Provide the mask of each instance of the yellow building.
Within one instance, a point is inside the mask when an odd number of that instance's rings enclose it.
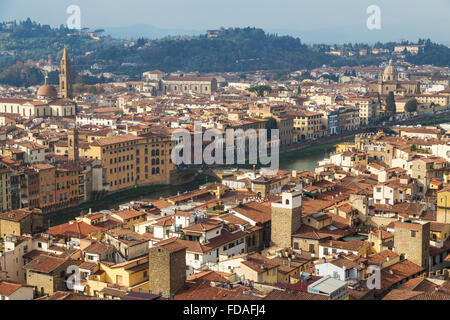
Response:
[[[436,190],[438,190],[442,188],[443,186],[443,182],[440,181],[435,179],[431,179],[429,183],[429,189]]]
[[[271,284],[277,283],[278,279],[278,268],[279,264],[274,261],[263,256],[257,253],[254,253],[247,256],[245,260],[241,262],[240,266],[241,272],[245,279],[251,281],[258,283]]]
[[[104,174],[104,183],[109,185],[109,191],[114,191],[129,188],[135,185],[135,180],[136,160],[135,156],[136,152],[136,146],[140,138],[130,134],[125,135],[104,138],[93,142],[90,146],[87,155],[90,158],[101,160],[101,164]]]
[[[343,142],[336,145],[336,153],[344,153],[344,152],[356,150],[357,148],[358,147],[356,142]]]
[[[174,146],[175,142],[171,140],[169,136],[147,133],[139,137],[139,141],[136,146],[136,185],[159,184],[169,184],[171,174],[174,169],[174,165],[171,158],[171,153]]]
[[[55,195],[55,208],[64,208],[69,207],[75,204],[80,200],[79,187],[79,175],[80,169],[77,167],[66,166],[65,168],[56,168],[55,181],[56,186]]]
[[[447,187],[437,192],[437,213],[436,220],[437,222],[446,223],[450,223],[450,187]]]
[[[331,216],[321,212],[317,212],[319,213],[313,213],[303,217],[302,222],[304,224],[314,228],[314,229],[319,230],[331,224],[332,222],[332,218]]]
[[[168,136],[149,134],[138,137],[131,134],[103,138],[95,141],[91,144],[86,156],[90,158],[101,160],[101,164],[104,172],[104,183],[109,185],[109,191],[116,191],[126,189],[138,185],[155,184],[159,183],[167,185],[170,181],[170,175],[174,167],[171,160],[171,153],[174,143]]]
[[[32,211],[27,210],[23,209],[18,209],[12,211],[6,212],[0,215],[0,238],[5,239],[7,236],[12,235],[19,236],[25,233],[32,233],[33,217]]]
[[[327,133],[327,128],[323,119],[323,114],[318,112],[313,112],[306,111],[302,112],[290,113],[294,118],[294,124],[293,122],[294,129],[294,133],[296,141],[308,140],[325,136]]]
[[[379,253],[385,250],[387,250],[393,248],[394,244],[394,242],[393,244],[394,238],[393,234],[381,229],[373,229],[369,234],[368,241],[370,244],[370,253]]]
[[[98,271],[97,271],[88,277],[85,289],[85,294],[92,296],[103,298],[107,295],[112,296],[110,291],[108,295],[106,288],[119,289],[125,291],[136,291],[137,288],[143,288],[148,290],[148,281],[149,259],[148,254],[144,256],[128,261],[116,264],[109,262],[100,262]]]
[[[147,213],[143,211],[138,211],[131,209],[127,209],[129,210],[123,210],[114,212],[111,216],[112,217],[123,223],[124,228],[127,228],[133,230],[133,226],[138,223],[146,221]]]
[[[430,240],[438,242],[443,242],[447,240],[449,238],[450,234],[450,224],[446,223],[432,222],[430,222]]]

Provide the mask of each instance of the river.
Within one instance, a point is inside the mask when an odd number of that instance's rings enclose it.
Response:
[[[161,186],[147,193],[141,191],[137,193],[132,192],[128,199],[119,198],[106,201],[103,200],[87,204],[85,203],[79,206],[65,209],[57,212],[53,212],[45,215],[44,222],[45,227],[48,227],[64,223],[79,216],[81,212],[86,214],[91,207],[92,212],[108,209],[117,209],[120,204],[135,200],[155,200],[161,197],[167,197],[175,195],[179,192],[191,191],[196,189],[207,181],[202,178],[187,184],[176,186]],[[329,156],[330,152],[335,150],[334,145],[342,141],[352,141],[353,137],[333,141],[324,143],[320,143],[298,150],[287,152],[280,155],[280,170],[293,170],[302,171],[306,170],[313,171],[319,161]]]
[[[320,143],[298,150],[288,152],[280,155],[280,169],[290,171],[294,170],[301,171],[309,170],[310,171],[314,171],[315,166],[318,166],[318,162],[329,156],[331,152],[335,151],[335,145],[341,142],[348,141],[354,141],[354,135],[349,137],[345,138],[324,143]]]

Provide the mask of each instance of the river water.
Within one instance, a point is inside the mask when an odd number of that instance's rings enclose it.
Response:
[[[293,170],[302,171],[306,170],[313,171],[318,162],[329,156],[330,152],[334,151],[335,147],[331,144],[323,147],[318,150],[316,149],[312,151],[308,148],[301,150],[292,151],[286,154],[282,154],[280,158],[280,170]],[[147,199],[155,200],[161,197],[167,197],[175,195],[179,192],[181,192],[196,190],[200,185],[205,183],[205,181],[197,181],[187,184],[178,186],[162,187],[161,189],[146,196],[130,199],[128,201]],[[47,214],[44,219],[44,224],[48,229],[48,227],[64,223],[79,216],[82,210],[78,207],[74,207]],[[98,211],[108,209],[116,209],[122,203],[127,202],[115,203],[102,205],[100,200],[99,204],[92,208],[92,211]],[[83,213],[86,214],[88,210],[84,208]]]
[[[311,152],[299,150],[294,152],[297,154],[296,158],[280,159],[280,169],[284,170],[293,171],[291,170],[303,171],[305,170],[314,171],[315,166],[317,166],[319,161],[323,160],[323,159],[328,157],[330,153],[336,148],[332,147],[331,149],[327,149],[319,151]]]

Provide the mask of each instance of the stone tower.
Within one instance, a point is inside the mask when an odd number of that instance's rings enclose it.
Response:
[[[71,62],[68,54],[66,48],[64,48],[63,54],[60,65],[59,85],[59,89],[60,97],[62,98],[66,98],[73,99],[72,77]]]
[[[149,288],[153,294],[160,294],[166,298],[171,298],[178,290],[184,286],[186,279],[186,246],[183,245],[178,241],[174,239],[169,239],[149,249]]]
[[[404,254],[406,259],[426,269],[428,268],[429,262],[430,223],[428,222],[423,224],[417,223],[409,223],[395,222],[394,233],[394,251],[398,254]]]
[[[79,142],[78,129],[76,126],[73,130],[69,130],[68,133],[68,160],[72,162],[76,165],[80,164],[79,163]]]
[[[302,208],[301,210],[302,200],[301,191],[295,191],[293,192],[283,192],[281,201],[273,202],[271,208],[271,237],[272,243],[276,246],[286,248],[292,246],[291,242],[292,234],[300,228],[301,224],[301,218]]]

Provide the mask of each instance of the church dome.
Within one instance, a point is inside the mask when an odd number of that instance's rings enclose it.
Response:
[[[383,81],[397,81],[398,79],[398,73],[395,67],[390,59],[389,64],[385,69],[383,73]]]
[[[39,88],[37,94],[38,96],[47,97],[57,97],[57,90],[52,86],[48,84],[45,84]]]
[[[397,71],[395,67],[392,62],[392,60],[390,60],[389,65],[385,68],[384,73],[384,75],[393,75],[397,73]]]

